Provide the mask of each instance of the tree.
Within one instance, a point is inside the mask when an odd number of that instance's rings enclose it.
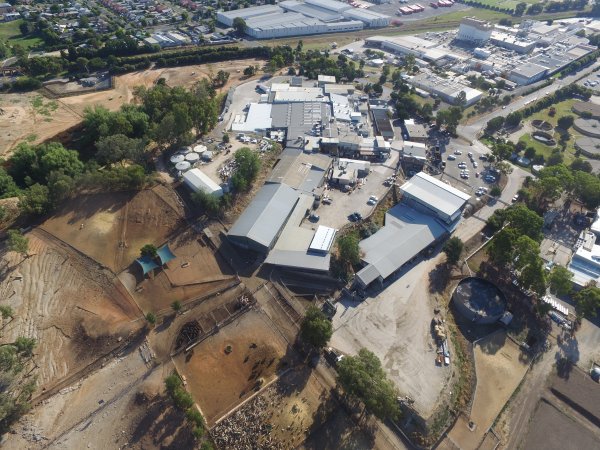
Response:
[[[467,98],[465,91],[461,91],[457,94],[455,102],[459,107],[464,108],[466,104]]]
[[[345,235],[338,238],[337,242],[337,246],[339,254],[340,260],[346,265],[357,265],[360,261],[360,256],[359,243],[358,236],[354,233],[350,233]]]
[[[363,402],[366,410],[382,420],[390,419],[394,420],[399,418],[400,412],[397,400],[398,392],[392,382],[387,378],[380,361],[375,354],[363,348],[359,352],[357,356],[347,356],[338,363],[338,381],[347,394]]]
[[[141,256],[146,256],[154,258],[158,255],[158,250],[156,246],[152,244],[145,244],[140,250]]]
[[[191,199],[193,203],[197,205],[204,210],[206,214],[210,215],[214,215],[218,214],[221,206],[219,199],[213,195],[200,190],[191,194]]]
[[[239,34],[244,34],[247,28],[247,25],[244,19],[240,17],[236,17],[233,21],[233,27],[235,31]]]
[[[176,313],[180,311],[182,307],[182,305],[180,301],[176,300],[171,305],[172,308]]]
[[[243,147],[235,152],[234,158],[237,168],[232,178],[232,182],[235,189],[239,191],[244,191],[248,190],[258,174],[261,166],[260,160],[257,154],[247,147]]]
[[[567,130],[573,125],[574,121],[574,117],[571,115],[567,115],[559,118],[557,122],[558,127],[565,131]]]
[[[527,3],[522,2],[520,3],[519,3],[515,6],[514,13],[515,16],[522,16],[527,8]]]
[[[552,292],[560,296],[567,295],[571,293],[573,288],[572,283],[573,273],[567,269],[559,265],[555,265],[551,271],[548,277],[549,286],[551,291]]]
[[[497,131],[501,129],[504,124],[504,117],[502,116],[498,116],[488,121],[485,129],[485,133],[489,135],[491,135]]]
[[[591,164],[588,161],[581,158],[575,158],[572,162],[570,166],[570,168],[573,172],[577,171],[588,172],[586,173],[591,173],[593,169]]]
[[[3,320],[9,318],[13,319],[14,317],[14,311],[11,306],[5,305],[0,305],[0,314]]]
[[[140,162],[143,155],[145,145],[141,139],[130,138],[123,134],[115,134],[100,138],[96,143],[96,150],[97,148],[96,159],[103,164],[109,164],[129,160],[135,162]]]
[[[36,344],[36,340],[33,338],[22,337],[18,337],[14,344],[18,353],[28,357],[32,356],[34,348]]]
[[[598,308],[600,308],[600,288],[593,286],[588,286],[577,293],[574,298],[576,302],[575,307],[578,318],[592,318],[596,317]]]
[[[456,237],[452,237],[445,242],[442,250],[446,255],[447,259],[447,263],[452,266],[457,264],[463,251],[464,244],[460,238]]]
[[[249,77],[255,75],[256,71],[256,70],[255,66],[251,65],[247,67],[246,67],[243,72],[244,75]]]
[[[230,136],[226,131],[224,134],[223,132],[222,141],[224,143],[229,143],[230,141]]]
[[[19,206],[25,212],[29,214],[41,215],[48,211],[50,207],[49,194],[49,187],[36,183],[25,190],[21,196]]]
[[[526,148],[524,153],[524,157],[530,160],[531,160],[536,156],[536,152],[535,148],[530,146]]]
[[[541,242],[543,236],[542,234],[543,218],[523,204],[519,203],[507,209],[507,213],[506,218],[509,223],[509,228],[516,230],[519,235],[526,235],[537,242]]]
[[[8,231],[8,246],[9,250],[13,251],[20,254],[25,257],[28,257],[29,243],[28,238],[24,237],[22,233],[18,230],[13,229]]]
[[[151,312],[148,312],[145,317],[148,323],[152,326],[154,326],[156,323],[157,319],[155,314]]]
[[[493,239],[488,249],[488,253],[491,259],[497,267],[507,267],[512,262],[513,252],[513,246],[517,238],[517,234],[512,228],[505,228],[497,234]]]
[[[521,121],[523,117],[522,113],[520,111],[516,111],[511,113],[506,116],[505,123],[506,127],[510,128],[518,126]]]
[[[300,328],[302,339],[304,340],[314,347],[318,349],[325,347],[331,337],[333,331],[332,324],[321,310],[314,306],[310,306],[307,311]]]

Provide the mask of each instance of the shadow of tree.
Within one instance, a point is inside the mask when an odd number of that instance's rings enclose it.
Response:
[[[572,370],[574,365],[579,361],[580,355],[577,339],[573,336],[566,333],[557,337],[558,350],[555,356],[558,376],[565,379],[568,379]]]
[[[439,263],[429,274],[429,293],[441,293],[447,288],[450,278],[451,272],[447,264],[443,263]]]

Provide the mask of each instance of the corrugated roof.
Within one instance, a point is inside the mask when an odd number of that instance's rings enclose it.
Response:
[[[309,247],[310,250],[322,252],[329,252],[334,240],[337,230],[334,228],[329,227],[320,225],[317,229]]]
[[[273,183],[267,183],[258,192],[253,200],[238,219],[227,235],[247,238],[267,247],[270,247],[283,226],[298,200],[298,193],[293,189],[283,184]]]
[[[215,182],[207,175],[197,168],[186,171],[183,176],[184,182],[186,184],[191,188],[196,191],[202,191],[208,194],[222,194],[222,189],[220,185]]]
[[[446,184],[441,181],[422,172],[419,172],[403,185],[399,188],[404,192],[417,199],[422,203],[426,204],[432,208],[450,216],[454,215],[466,202],[471,196],[463,192]]]
[[[385,279],[445,233],[445,229],[432,217],[417,211],[403,204],[398,204],[386,213],[385,226],[372,236],[360,242],[360,248],[364,255],[363,261],[374,266],[381,277]]]
[[[329,253],[325,254],[310,253],[299,251],[290,251],[273,249],[269,254],[264,263],[285,267],[325,272],[329,270],[331,256]]]

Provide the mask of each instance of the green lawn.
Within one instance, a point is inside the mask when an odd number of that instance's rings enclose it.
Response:
[[[577,117],[571,110],[573,103],[577,100],[570,99],[553,105],[556,110],[556,114],[552,118],[549,114],[549,108],[543,110],[524,120],[529,123],[535,119],[545,120],[555,127],[559,118],[566,115],[570,115]],[[552,147],[545,145],[535,140],[528,133],[519,139],[520,142],[524,142],[527,146],[535,147],[536,153],[543,155],[546,158],[551,155],[552,151],[559,146]],[[571,137],[567,143],[566,149],[564,153],[563,152],[565,163],[569,164],[575,157],[575,152],[574,143],[581,135],[576,132],[572,127],[569,130]],[[558,142],[560,135],[555,131],[554,137]]]
[[[19,25],[25,20],[21,19],[14,21],[4,23],[0,23],[0,40],[6,41],[10,45],[15,44],[19,44],[27,49],[38,47],[44,43],[39,37],[33,36],[23,36],[19,29]]]

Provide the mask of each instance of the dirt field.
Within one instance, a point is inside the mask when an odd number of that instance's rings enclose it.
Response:
[[[210,64],[162,69],[151,69],[117,76],[114,89],[55,100],[56,108],[47,115],[36,113],[39,109],[32,106],[34,98],[39,97],[39,93],[3,94],[0,98],[0,106],[5,112],[0,118],[0,156],[6,156],[20,142],[29,137],[33,143],[40,143],[81,122],[82,115],[86,107],[98,105],[104,106],[111,110],[117,110],[121,105],[133,101],[133,88],[140,85],[150,87],[160,78],[165,78],[169,86],[190,86],[197,80],[216,74],[220,70],[228,71],[230,75],[228,82],[220,91],[225,92],[231,87],[238,84],[243,74],[243,69],[251,65],[262,65],[263,61],[251,59]],[[49,101],[44,99],[45,104]]]
[[[35,112],[40,109],[33,106],[34,99],[40,96],[37,92],[32,93],[4,94],[0,95],[0,108],[5,112],[0,118],[0,156],[6,157],[17,144],[23,141],[28,140],[34,143],[40,143],[73,126],[81,121],[81,117],[59,101],[55,101],[56,109],[49,108],[46,114]],[[44,103],[49,103],[48,99],[44,99]]]
[[[475,449],[483,439],[485,434],[510,397],[521,381],[527,371],[529,361],[522,353],[519,347],[506,337],[505,332],[501,330],[477,341],[474,346],[475,364],[477,379],[477,385],[471,410],[470,417],[461,416],[449,434],[450,439],[461,448]],[[474,423],[475,429],[470,431],[468,425],[469,420]]]
[[[189,354],[181,354],[173,359],[180,374],[186,377],[189,389],[199,405],[209,425],[214,425],[217,420],[244,399],[251,395],[261,379],[263,385],[270,382],[285,363],[281,361],[286,354],[287,344],[279,334],[274,330],[266,317],[261,311],[251,310],[223,328],[216,334],[208,338],[195,347]],[[225,349],[231,345],[231,352],[227,354]]]
[[[598,442],[597,437],[583,426],[566,415],[544,399],[541,399],[529,426],[529,432],[523,448],[530,450],[570,450],[591,449],[598,448]]]
[[[43,224],[42,228],[117,273],[130,266],[139,255],[140,248],[147,243],[158,245],[163,244],[175,230],[182,225],[184,212],[182,206],[172,201],[163,195],[163,191],[168,189],[160,186],[150,190],[145,190],[136,194],[126,193],[115,193],[80,196],[68,202],[52,217]]]
[[[8,264],[0,285],[0,299],[15,310],[15,318],[3,326],[3,342],[10,342],[19,336],[34,337],[37,341],[34,358],[38,368],[38,390],[52,387],[66,377],[82,369],[90,363],[120,345],[119,341],[142,327],[143,323],[134,321],[142,315],[124,289],[111,273],[102,270],[92,261],[65,247],[54,243],[51,237],[37,231],[27,234],[30,242],[30,257],[25,259],[13,253],[5,255],[0,265]]]

